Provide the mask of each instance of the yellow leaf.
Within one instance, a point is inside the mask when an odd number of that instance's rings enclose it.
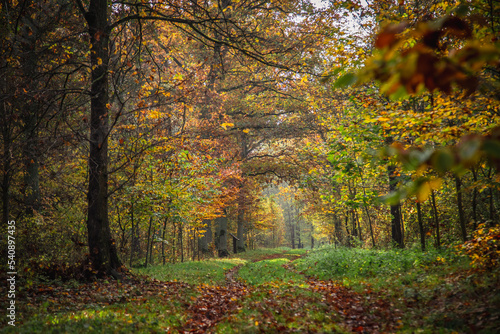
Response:
[[[235,125],[232,123],[223,123],[222,122],[221,127],[223,127],[226,131],[227,127],[232,127]]]

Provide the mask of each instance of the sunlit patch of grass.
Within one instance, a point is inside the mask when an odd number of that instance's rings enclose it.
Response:
[[[405,276],[410,273],[421,272],[425,272],[429,269],[435,270],[441,267],[448,267],[459,262],[463,259],[447,251],[442,252],[435,250],[424,252],[413,250],[381,250],[350,248],[334,248],[329,246],[312,251],[307,256],[295,261],[296,269],[307,274],[322,279],[341,279],[347,282],[362,282],[368,279],[375,280],[390,278],[400,275]]]
[[[309,251],[305,249],[289,249],[291,250],[287,250],[286,253],[287,254],[302,255],[307,253]]]
[[[1,331],[7,333],[132,333],[136,332],[143,333],[157,333],[174,330],[183,323],[186,313],[184,307],[180,301],[172,299],[151,298],[142,300],[106,306],[94,305],[83,310],[52,313],[47,313],[41,310],[22,324],[18,323],[16,327],[9,326]]]
[[[225,272],[230,269],[238,265],[246,263],[246,261],[240,258],[226,258],[224,259],[212,259],[201,261],[192,261],[180,263],[154,266],[148,267],[146,268],[134,269],[135,272],[163,281],[179,281],[191,284],[203,284],[216,285],[223,284],[225,280]]]
[[[283,253],[287,250],[286,249],[280,248],[260,248],[262,249],[249,250],[239,253],[231,255],[231,258],[238,258],[252,262],[252,261],[256,261],[260,260],[264,257],[269,256],[275,254],[279,254]]]
[[[271,284],[278,284],[282,283],[293,284],[304,284],[305,280],[303,276],[294,272],[284,268],[283,265],[287,264],[291,261],[286,258],[276,258],[247,264],[240,269],[238,275],[244,281],[252,285]]]

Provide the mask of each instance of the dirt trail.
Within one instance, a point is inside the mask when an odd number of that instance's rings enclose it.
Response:
[[[370,291],[361,294],[353,291],[341,284],[333,281],[322,281],[306,275],[309,290],[320,294],[318,302],[326,306],[327,312],[338,316],[340,326],[351,332],[368,333],[395,332],[399,325],[400,311],[392,309],[389,303]],[[189,318],[179,331],[183,333],[204,333],[211,332],[215,325],[228,315],[236,313],[241,306],[244,299],[253,291],[259,292],[259,287],[248,286],[236,278],[240,265],[226,272],[226,282],[224,286],[212,286],[202,285],[198,287],[200,295],[188,308]],[[263,312],[261,321],[276,322],[271,310],[276,308],[273,300],[269,299],[262,303]],[[256,262],[283,257],[285,254],[274,254],[252,261]],[[294,331],[276,323],[274,328],[287,332]],[[293,306],[303,305],[305,307],[309,301],[295,300]],[[288,297],[275,294],[274,298],[284,301]],[[283,266],[289,270],[296,271],[290,263]]]
[[[306,279],[311,290],[320,293],[323,297],[323,302],[328,305],[330,311],[339,314],[343,320],[343,326],[353,332],[370,333],[390,333],[396,331],[399,326],[402,313],[400,310],[394,309],[388,301],[383,299],[377,294],[369,290],[362,293],[355,292],[342,284],[331,280],[327,281],[323,281],[305,274],[296,270],[290,262],[282,266],[287,269],[303,275]]]
[[[241,264],[225,272],[226,281],[224,286],[214,286],[202,285],[197,288],[201,294],[188,309],[189,317],[180,332],[189,333],[206,333],[220,321],[226,315],[236,311],[239,307],[239,302],[243,298],[250,292],[251,288],[239,281],[235,278],[241,266]],[[269,259],[283,257],[285,252],[266,256],[255,260],[253,262],[263,261]]]
[[[215,286],[201,285],[197,288],[201,294],[196,300],[188,309],[189,314],[189,318],[184,325],[180,332],[187,333],[206,333],[222,319],[226,315],[236,311],[239,307],[238,305],[240,300],[249,293],[249,288],[244,284],[236,280],[235,277],[241,265],[231,269],[225,273],[226,278],[226,282],[224,286]]]

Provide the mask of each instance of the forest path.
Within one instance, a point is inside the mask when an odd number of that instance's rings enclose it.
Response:
[[[241,299],[248,295],[250,288],[244,283],[236,277],[242,265],[238,265],[225,272],[225,285],[213,286],[202,284],[197,287],[200,295],[188,309],[189,316],[183,327],[180,331],[188,333],[205,333],[211,328],[215,326],[222,318],[228,314],[236,312],[240,308],[239,303]],[[270,259],[282,257],[286,250],[282,253],[266,255],[252,260],[253,263]]]
[[[239,265],[227,271],[225,285],[213,286],[200,284],[197,288],[200,294],[188,309],[188,319],[179,331],[185,333],[238,333],[242,332],[289,333],[357,332],[362,333],[394,332],[399,326],[399,310],[392,310],[390,304],[371,292],[362,294],[355,292],[338,282],[319,280],[296,271],[292,262],[307,254],[290,254],[285,251],[283,253],[271,254],[255,259],[244,265]]]

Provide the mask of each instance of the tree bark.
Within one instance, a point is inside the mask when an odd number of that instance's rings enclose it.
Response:
[[[228,236],[227,227],[227,216],[224,216],[216,218],[217,226],[217,235],[218,255],[220,258],[229,256],[229,254],[227,246],[227,234]]]
[[[238,240],[236,242],[236,249],[237,253],[244,252],[245,250],[245,213],[246,209],[244,186],[242,185],[238,196],[237,223],[237,236]]]
[[[163,226],[161,233],[162,237],[161,235],[162,241],[161,239],[162,245],[161,249],[162,257],[162,262],[164,266],[166,263],[165,247],[165,243],[166,239],[165,240],[166,234],[166,229],[168,221],[168,216],[164,219]]]
[[[400,248],[404,248],[404,242],[403,238],[401,217],[400,210],[400,203],[390,206],[391,216],[392,214],[391,225],[391,235],[392,239],[396,244]],[[389,189],[391,192],[396,190],[396,185],[397,181],[395,173],[395,166],[389,164],[388,168],[389,180]]]
[[[178,234],[180,251],[181,263],[184,262],[184,247],[183,242],[184,244],[183,235],[183,224],[181,221],[179,224],[179,229]]]
[[[209,246],[212,241],[212,237],[211,220],[207,219],[206,219],[202,222],[205,226],[205,232],[199,239],[199,248],[203,254],[208,254],[210,250],[209,251]]]
[[[421,208],[421,204],[418,200],[417,203],[417,211],[419,230],[420,234],[421,246],[422,251],[425,251],[426,246],[425,243],[425,235],[423,223],[422,219]]]
[[[434,190],[431,190],[431,196],[434,214],[435,223],[436,229],[436,248],[440,248],[441,241],[440,240],[439,220],[435,199]]]
[[[345,226],[347,238],[346,239],[346,243],[347,247],[351,247],[352,245],[351,239],[352,237],[350,233],[350,231],[348,225],[348,213],[346,213],[345,216]]]
[[[108,135],[109,131],[108,90],[108,68],[109,56],[108,52],[109,38],[109,28],[108,23],[109,9],[107,0],[91,0],[88,11],[85,15],[89,30],[91,47],[90,52],[91,76],[92,81],[90,94],[91,98],[90,113],[90,138],[89,142],[90,148],[88,163],[89,172],[88,191],[88,215],[87,222],[89,253],[92,264],[95,269],[117,276],[116,271],[121,265],[114,242],[111,236],[108,213]]]
[[[145,267],[149,266],[148,265],[148,258],[150,254],[151,236],[151,232],[153,220],[153,219],[152,215],[150,218],[148,230],[147,241],[146,252],[145,263]]]
[[[10,195],[9,197],[12,174],[11,151],[12,146],[11,127],[9,126],[10,122],[7,121],[7,110],[6,103],[2,101],[0,104],[0,116],[2,120],[1,125],[3,153],[2,188],[2,222],[0,226],[7,228],[6,227],[10,217]],[[3,94],[7,87],[5,80],[1,78],[1,91]],[[2,73],[5,70],[1,69]]]
[[[462,238],[465,243],[467,240],[467,233],[466,229],[465,216],[463,208],[462,192],[461,189],[462,183],[461,179],[457,176],[455,176],[456,185],[457,199],[457,205],[459,218],[459,222]]]

